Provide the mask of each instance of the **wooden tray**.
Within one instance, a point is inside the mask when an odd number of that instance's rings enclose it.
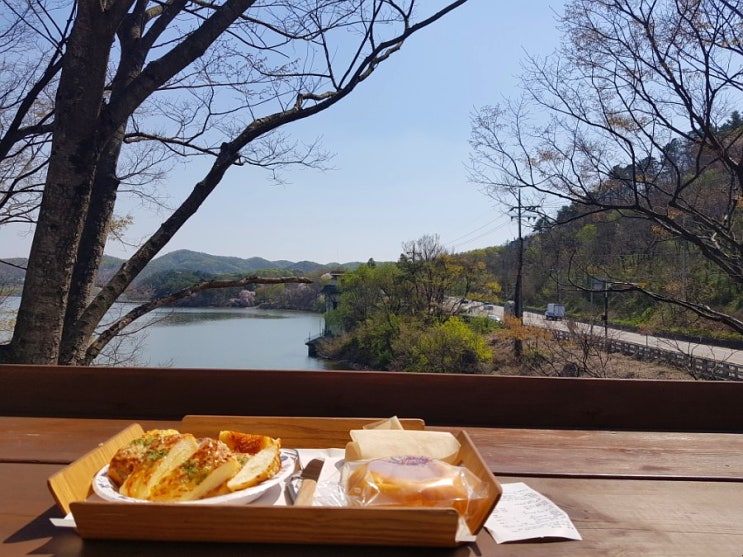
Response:
[[[144,432],[139,424],[133,424],[48,479],[48,485],[59,507],[65,512],[72,512],[81,538],[92,539],[273,543],[453,547],[462,544],[461,523],[456,510],[444,508],[419,508],[294,507],[255,505],[236,506],[106,502],[92,495],[91,481],[95,473],[106,464],[118,449]],[[214,436],[223,428],[281,437],[283,446],[290,448],[316,448],[343,447],[351,439],[348,432],[378,420],[373,419],[212,416],[186,416],[178,429],[199,436]],[[471,534],[479,532],[501,495],[501,489],[465,431],[454,432],[461,445],[460,464],[466,466],[486,483],[488,496],[466,522]],[[426,426],[421,419],[403,419],[405,429],[422,429]]]

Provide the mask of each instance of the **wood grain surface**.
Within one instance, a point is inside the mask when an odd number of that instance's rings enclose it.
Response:
[[[10,416],[104,418],[139,420],[179,420],[188,414],[343,417],[406,416],[421,418],[429,425],[498,427],[647,430],[743,432],[743,412],[739,411],[743,393],[743,382],[701,381],[656,381],[568,378],[514,377],[470,375],[347,371],[232,370],[157,368],[121,368],[0,365],[0,415]]]

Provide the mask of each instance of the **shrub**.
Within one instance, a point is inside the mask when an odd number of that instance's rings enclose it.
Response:
[[[424,329],[417,323],[407,323],[400,327],[400,334],[392,343],[394,358],[391,365],[392,369],[404,371],[439,373],[479,373],[492,358],[492,353],[483,336],[471,330],[460,318],[452,317],[443,322]]]

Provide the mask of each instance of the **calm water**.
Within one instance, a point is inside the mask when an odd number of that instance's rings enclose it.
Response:
[[[125,341],[124,350],[130,350],[136,345],[135,360],[129,364],[149,366],[263,369],[331,369],[331,363],[308,357],[306,340],[322,333],[324,322],[321,314],[283,311],[228,308],[169,308],[155,310],[151,314],[135,323]],[[18,308],[19,298],[9,298],[2,306],[11,313]],[[117,304],[111,313],[128,312],[134,306],[127,304]],[[147,327],[141,327],[145,320],[152,321]]]
[[[306,341],[322,332],[324,323],[321,314],[267,310],[227,308],[179,308],[153,311],[153,317],[162,318],[141,332],[143,343],[138,358],[144,365],[159,366],[268,369],[329,369],[324,361],[308,357]]]

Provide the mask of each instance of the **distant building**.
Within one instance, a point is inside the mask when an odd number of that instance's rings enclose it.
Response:
[[[340,299],[340,291],[338,283],[339,277],[343,275],[343,272],[334,272],[328,273],[330,276],[330,282],[321,288],[320,292],[325,298],[326,311],[329,311],[337,309]]]

